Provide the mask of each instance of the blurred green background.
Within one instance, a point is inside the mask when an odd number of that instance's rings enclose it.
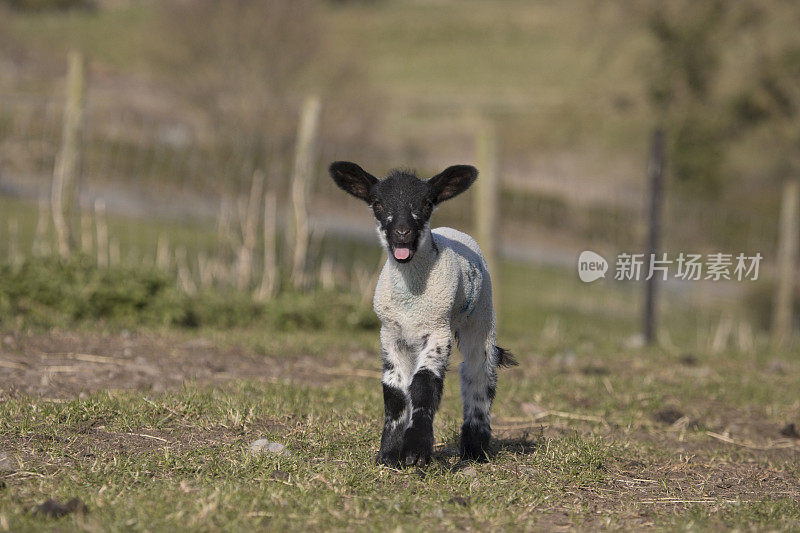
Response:
[[[232,276],[209,272],[209,260],[234,270],[242,235],[243,214],[254,171],[266,173],[266,187],[277,195],[278,253],[283,277],[290,275],[283,231],[300,105],[309,94],[321,97],[322,115],[310,194],[311,240],[308,293],[321,287],[361,299],[380,261],[369,214],[336,190],[324,171],[331,160],[352,159],[379,176],[396,166],[413,167],[425,177],[452,163],[482,164],[475,145],[487,127],[496,132],[497,168],[501,180],[499,248],[509,267],[560,272],[563,298],[569,300],[577,253],[586,248],[607,254],[643,252],[648,210],[646,171],[651,132],[658,126],[667,132],[667,166],[664,250],[671,252],[763,254],[760,282],[667,284],[667,300],[716,317],[733,313],[757,333],[769,324],[782,183],[797,175],[800,150],[796,114],[800,108],[798,6],[782,1],[707,2],[462,0],[458,1],[284,1],[6,0],[0,7],[0,255],[18,263],[47,253],[52,230],[35,201],[47,197],[61,134],[67,51],[80,49],[89,63],[80,201],[88,217],[98,197],[108,206],[111,263],[132,268],[157,268],[158,241],[170,252],[166,275],[177,276],[185,261],[183,285],[226,291]],[[442,209],[433,223],[473,230],[472,192]],[[633,295],[640,286],[605,280],[606,290]],[[254,249],[254,271],[262,267],[263,242]],[[638,311],[638,298],[631,299],[633,317]]]

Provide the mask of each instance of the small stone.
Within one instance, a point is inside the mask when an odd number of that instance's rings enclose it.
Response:
[[[13,472],[17,470],[16,466],[9,455],[4,452],[0,452],[0,472]]]
[[[251,453],[258,454],[262,454],[269,453],[287,456],[291,455],[285,445],[277,442],[271,442],[266,439],[259,439],[250,444],[250,449]]]
[[[473,477],[477,476],[477,470],[474,466],[470,466],[461,470],[461,472],[464,476],[469,477]]]
[[[276,442],[272,442],[267,445],[266,450],[272,453],[283,453],[286,449],[285,445]]]
[[[250,444],[250,447],[251,451],[260,451],[270,443],[267,439],[258,439]]]

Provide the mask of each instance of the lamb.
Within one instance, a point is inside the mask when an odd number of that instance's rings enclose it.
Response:
[[[490,278],[486,262],[476,242],[467,234],[446,227],[430,230],[430,218],[437,205],[467,190],[477,178],[477,169],[466,165],[451,166],[425,182],[407,170],[395,170],[380,180],[353,163],[340,161],[330,164],[329,174],[341,189],[367,203],[374,214],[379,238],[389,256],[380,274],[373,300],[374,309],[382,324],[380,332],[385,420],[377,462],[392,467],[429,464],[433,450],[433,420],[439,405],[454,335],[463,358],[460,368],[463,415],[460,448],[461,457],[466,460],[486,461],[491,437],[490,410],[496,391],[497,367],[517,364],[512,355],[495,344],[496,326]]]

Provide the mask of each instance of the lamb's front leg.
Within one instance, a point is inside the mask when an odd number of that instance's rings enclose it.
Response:
[[[408,370],[410,354],[406,353],[405,346],[398,333],[384,327],[381,331],[381,352],[383,368],[382,382],[385,412],[384,424],[378,458],[378,463],[394,467],[401,466],[402,453],[404,434],[409,422],[410,414],[408,388]]]
[[[403,448],[401,455],[406,465],[426,466],[432,457],[434,439],[433,430],[433,420],[441,399],[444,377],[451,350],[451,340],[449,327],[448,329],[425,335],[422,339],[422,349],[419,355],[417,367],[409,386],[409,395],[411,402],[411,422],[405,432]]]

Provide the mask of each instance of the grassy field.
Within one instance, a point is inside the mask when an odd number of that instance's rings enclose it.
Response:
[[[399,531],[575,529],[800,530],[800,364],[796,345],[783,353],[770,348],[763,332],[750,328],[770,306],[733,303],[744,292],[715,284],[717,301],[702,296],[707,285],[663,287],[660,309],[660,344],[648,349],[638,340],[642,286],[606,280],[584,285],[573,271],[506,261],[499,265],[499,343],[516,354],[521,366],[502,371],[492,421],[495,437],[488,463],[464,463],[457,456],[461,409],[457,371],[460,356],[454,352],[436,422],[435,460],[428,469],[395,470],[375,465],[383,415],[377,323],[364,293],[380,249],[333,235],[312,243],[313,254],[326,254],[344,274],[332,288],[300,294],[286,287],[268,302],[257,302],[225,281],[187,292],[176,282],[177,259],[160,271],[155,264],[157,241],[167,239],[171,250],[185,249],[190,277],[198,278],[201,253],[235,264],[237,229],[221,235],[211,218],[108,215],[108,231],[117,259],[106,269],[84,255],[65,263],[33,253],[38,213],[35,202],[0,196],[0,258],[6,259],[16,243],[16,263],[0,263],[0,531],[198,531],[272,529]],[[649,116],[641,95],[641,54],[648,47],[640,28],[612,9],[584,1],[465,0],[457,2],[357,2],[320,4],[326,43],[319,61],[327,69],[352,55],[364,94],[378,99],[385,113],[364,158],[405,158],[425,165],[470,157],[477,116],[497,120],[507,176],[550,177],[575,196],[622,179],[640,172]],[[17,14],[3,22],[24,49],[20,79],[0,75],[0,90],[49,101],[55,97],[67,46],[89,51],[95,108],[166,114],[178,122],[191,114],[152,59],[151,49],[164,45],[155,35],[155,3],[136,2],[94,12]],[[509,199],[505,190],[506,221],[534,217],[551,240],[560,240],[565,218],[593,244],[605,242],[607,228],[634,251],[639,219],[597,208],[578,220],[558,191]],[[155,155],[132,144],[105,143],[87,156],[91,187],[115,178],[119,154],[139,154],[138,168],[124,174],[155,195],[169,178],[190,189],[218,179],[215,173],[153,171]],[[38,136],[26,144],[10,118],[3,130],[19,156],[43,155],[37,171],[48,176],[53,149]],[[698,216],[677,212],[690,233],[743,236],[749,226],[719,217],[716,234]],[[434,221],[469,229],[466,198]],[[285,445],[286,453],[255,453],[249,447],[260,438]],[[344,200],[323,185],[314,193],[338,209]],[[41,505],[52,498],[63,504],[75,497],[82,503],[64,511]],[[667,228],[666,243],[696,244]],[[0,101],[0,122],[12,113]]]
[[[376,330],[341,326],[297,329],[266,321],[231,327],[176,328],[79,320],[49,328],[22,320],[2,325],[0,359],[0,529],[12,530],[193,530],[271,528],[402,530],[602,528],[793,529],[800,527],[800,476],[798,428],[798,361],[792,354],[727,347],[717,354],[706,348],[721,311],[708,309],[684,316],[680,299],[665,302],[664,328],[669,344],[646,350],[626,340],[637,330],[636,292],[609,285],[585,285],[561,271],[507,264],[503,272],[501,341],[518,355],[520,367],[502,372],[493,423],[496,438],[490,463],[466,464],[456,459],[461,412],[456,374],[450,371],[436,428],[436,460],[428,470],[392,470],[374,465],[382,414]],[[79,497],[88,510],[53,519],[34,510],[50,497],[62,502]],[[284,444],[289,454],[253,454],[248,446],[261,437]],[[310,297],[323,312],[328,301],[322,294]]]

